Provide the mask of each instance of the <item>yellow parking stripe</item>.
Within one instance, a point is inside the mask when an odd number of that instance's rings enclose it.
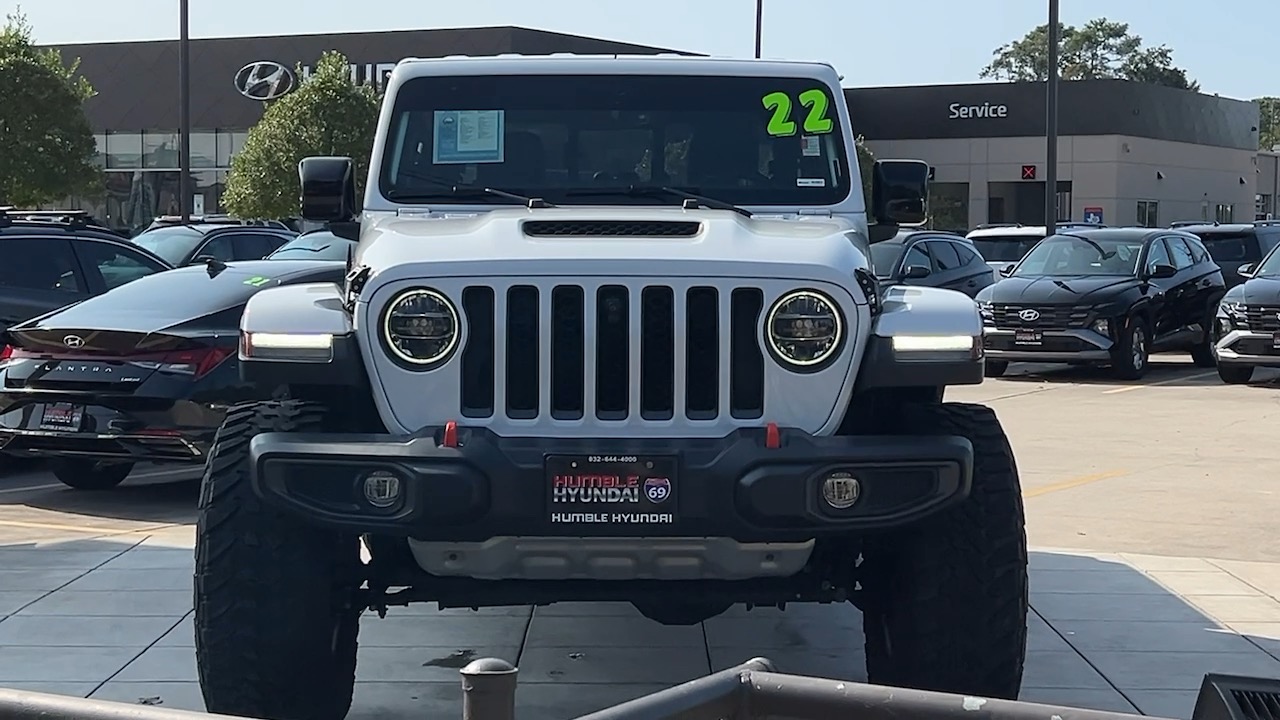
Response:
[[[1048,485],[1036,487],[1023,492],[1023,498],[1032,498],[1059,491],[1094,483],[1103,480],[1122,476],[1127,473],[1123,471],[1109,471],[1080,477]]]
[[[1160,386],[1213,376],[1217,375],[1216,371],[1204,372],[1195,374],[1135,385],[1116,388],[1103,391],[1101,394],[1113,394],[1127,392],[1155,386]]]

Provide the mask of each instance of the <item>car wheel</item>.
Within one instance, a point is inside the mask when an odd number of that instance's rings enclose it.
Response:
[[[80,490],[107,490],[115,488],[125,480],[132,471],[134,464],[126,462],[111,462],[80,458],[56,458],[51,463],[50,470],[59,481],[72,488]]]
[[[1125,325],[1121,339],[1112,351],[1111,363],[1115,376],[1127,380],[1137,380],[1145,375],[1149,366],[1150,342],[1150,334],[1147,324],[1143,318],[1134,316]]]
[[[210,713],[289,720],[341,720],[349,711],[354,687],[360,607],[355,592],[362,580],[358,537],[313,528],[263,505],[251,489],[249,477],[249,442],[262,432],[312,432],[326,429],[325,407],[293,400],[240,404],[229,411],[213,442],[202,483],[196,536],[194,618],[196,660],[203,698]]]
[[[998,378],[1003,376],[1007,371],[1009,365],[1009,361],[987,359],[984,363],[984,376],[990,378]]]
[[[1254,373],[1254,367],[1245,365],[1224,365],[1220,364],[1217,368],[1218,375],[1223,382],[1229,384],[1246,384],[1251,381]]]
[[[1195,367],[1208,368],[1216,367],[1217,363],[1214,348],[1216,341],[1220,339],[1216,327],[1216,314],[1210,313],[1204,325],[1204,337],[1201,342],[1191,348],[1190,353]]]
[[[971,494],[961,503],[906,530],[875,539],[864,548],[859,576],[866,643],[866,667],[870,683],[993,698],[1016,699],[1021,683],[1026,651],[1028,599],[1028,563],[1023,505],[1017,468],[1010,444],[994,411],[981,405],[951,403],[905,407],[899,419],[903,434],[920,435],[948,434],[967,438],[973,444],[975,461]]]

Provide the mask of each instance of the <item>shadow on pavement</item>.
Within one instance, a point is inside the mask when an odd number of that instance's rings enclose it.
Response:
[[[21,477],[21,484],[0,483],[0,489],[8,488],[0,497],[0,506],[23,506],[27,508],[75,515],[119,520],[170,523],[194,523],[200,484],[199,476],[163,474],[149,475],[139,470],[140,477],[131,477],[118,487],[102,491],[75,490],[62,485],[50,474]]]
[[[1095,366],[1077,366],[1013,363],[1001,380],[1025,383],[1056,383],[1120,387],[1154,385],[1170,387],[1224,386],[1213,368],[1202,368],[1183,362],[1160,362],[1153,360],[1146,375],[1138,381],[1122,380],[1114,377],[1110,368]]]
[[[357,690],[350,720],[457,716],[462,703],[456,658],[495,656],[519,665],[518,711],[522,720],[569,719],[762,656],[772,659],[781,672],[865,682],[859,613],[851,605],[793,606],[786,611],[733,609],[696,627],[664,627],[644,618],[626,604],[568,603],[544,607],[438,611],[425,605],[391,609],[386,620],[369,613],[362,622]],[[1195,558],[1085,555],[1037,550],[1031,554],[1031,613],[1022,700],[1176,718],[1189,718],[1202,676],[1209,671],[1280,678],[1280,564],[1211,562]],[[138,702],[143,698],[170,707],[204,709],[195,675],[191,619],[191,552],[181,542],[141,535],[55,544],[0,547],[0,624],[0,686]]]

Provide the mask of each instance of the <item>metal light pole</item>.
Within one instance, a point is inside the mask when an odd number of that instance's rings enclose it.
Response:
[[[755,49],[754,56],[757,60],[761,58],[762,46],[763,12],[763,0],[756,0],[756,14],[755,37]]]
[[[1059,14],[1059,0],[1049,0],[1046,96],[1046,153],[1045,194],[1045,223],[1047,234],[1051,235],[1055,233],[1059,213],[1057,206],[1058,134],[1058,94],[1059,72],[1058,64],[1060,37]]]
[[[179,158],[180,172],[179,191],[180,195],[179,204],[181,220],[184,224],[190,221],[193,199],[190,177],[190,96],[189,59],[189,0],[180,0],[179,77]]]

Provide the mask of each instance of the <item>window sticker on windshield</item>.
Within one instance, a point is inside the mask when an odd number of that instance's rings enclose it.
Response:
[[[803,129],[806,134],[819,135],[833,132],[834,122],[828,116],[831,101],[824,90],[815,88],[800,93],[797,97],[800,106],[804,107]],[[787,93],[778,91],[767,94],[761,99],[765,109],[771,112],[766,131],[772,136],[779,137],[795,136],[798,128],[793,116],[794,101]]]
[[[435,111],[434,116],[432,163],[437,164],[500,163],[504,161],[505,112],[501,110],[457,110],[453,111]]]
[[[807,135],[802,137],[802,155],[805,157],[821,157],[821,151],[820,138],[817,136]]]
[[[797,178],[796,183],[797,187],[826,187],[826,180],[822,178]]]

